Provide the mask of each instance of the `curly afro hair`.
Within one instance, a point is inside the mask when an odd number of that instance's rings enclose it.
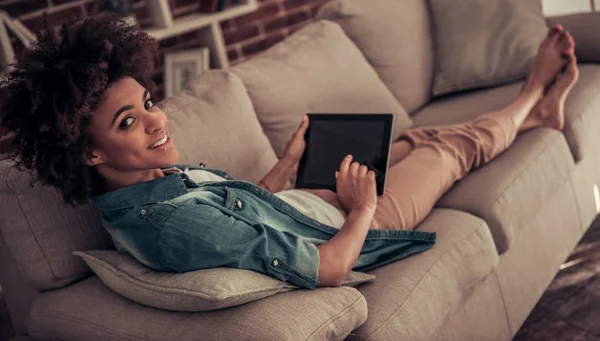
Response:
[[[115,14],[100,13],[77,21],[73,20],[54,30],[44,17],[45,29],[37,33],[37,42],[31,48],[20,53],[7,76],[0,81],[0,85],[7,88],[8,94],[1,110],[0,124],[15,135],[11,157],[20,169],[29,171],[33,177],[32,184],[37,181],[57,188],[62,194],[65,202],[74,205],[85,203],[89,197],[103,191],[103,181],[93,168],[85,164],[85,156],[89,141],[88,128],[94,113],[105,90],[114,82],[124,77],[132,77],[151,92],[156,88],[151,76],[154,66],[153,56],[157,48],[157,42],[144,32],[128,25]]]

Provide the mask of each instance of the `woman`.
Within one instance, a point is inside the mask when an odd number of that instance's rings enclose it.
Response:
[[[376,196],[374,173],[346,156],[336,173],[337,191],[282,191],[284,184],[294,175],[304,148],[303,136],[309,123],[306,117],[288,144],[283,157],[258,185],[234,180],[222,171],[196,167],[174,166],[179,155],[169,136],[167,116],[152,101],[150,80],[156,43],[144,33],[129,27],[109,16],[99,15],[62,27],[61,32],[40,35],[38,45],[21,55],[5,83],[10,93],[3,109],[2,125],[15,134],[15,160],[23,168],[31,171],[39,181],[56,187],[69,204],[83,203],[92,196],[119,251],[129,254],[155,270],[180,272],[221,266],[255,270],[302,287],[339,286],[350,269],[366,271],[432,247],[436,235],[413,230],[425,217],[439,198],[471,169],[485,164],[509,147],[519,133],[537,127],[563,128],[565,98],[578,78],[573,38],[559,26],[553,27],[540,45],[535,64],[522,91],[512,103],[501,110],[484,114],[474,121],[443,128],[410,130],[392,145],[386,192],[380,197]]]

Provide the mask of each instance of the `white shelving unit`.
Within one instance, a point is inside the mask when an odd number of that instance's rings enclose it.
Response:
[[[199,36],[204,45],[210,49],[211,57],[211,67],[216,68],[225,68],[229,67],[229,63],[220,23],[226,20],[252,12],[258,8],[257,0],[248,0],[244,3],[231,6],[219,12],[211,13],[195,13],[173,20],[167,1],[168,0],[148,0],[147,3],[152,19],[154,25],[161,28],[155,28],[147,29],[146,32],[158,40],[164,39],[191,31],[199,30]]]

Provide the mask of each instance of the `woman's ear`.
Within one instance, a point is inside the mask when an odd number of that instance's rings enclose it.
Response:
[[[105,163],[106,161],[104,157],[103,158],[102,153],[95,150],[86,151],[86,152],[84,156],[84,161],[86,165],[90,166],[94,166]]]

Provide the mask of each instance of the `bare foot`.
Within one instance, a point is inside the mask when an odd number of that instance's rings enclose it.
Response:
[[[523,130],[530,128],[544,126],[562,131],[564,127],[564,107],[566,99],[579,77],[579,72],[575,55],[570,53],[568,62],[563,72],[559,74],[555,82],[544,97],[532,111],[526,120],[523,125]]]
[[[528,77],[526,85],[524,87],[524,91],[537,91],[542,88],[547,91],[559,73],[565,66],[568,59],[566,58],[569,54],[573,54],[575,43],[571,35],[563,29],[559,24],[550,29],[547,37],[540,44],[534,65]]]

